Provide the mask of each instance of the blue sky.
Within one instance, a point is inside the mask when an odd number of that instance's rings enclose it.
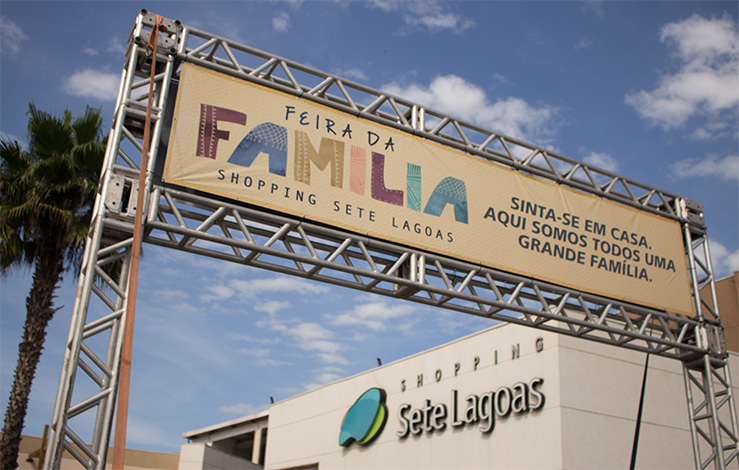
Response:
[[[403,97],[438,110],[703,203],[715,270],[720,277],[739,269],[739,39],[736,2],[683,1],[637,2],[395,2],[391,1],[149,2],[18,2],[2,0],[0,10],[0,136],[25,143],[28,102],[55,114],[69,107],[76,115],[87,105],[102,107],[106,130],[110,124],[128,34],[140,8]],[[374,367],[378,356],[387,363],[491,325],[484,320],[220,262],[145,245],[140,275],[128,444],[136,448],[177,452],[184,432],[265,409],[271,396],[277,400]],[[69,272],[56,300],[60,308],[52,322],[31,398],[25,433],[39,436],[50,417],[77,283]],[[24,304],[31,273],[21,272],[0,280],[0,404],[6,405],[25,313]]]

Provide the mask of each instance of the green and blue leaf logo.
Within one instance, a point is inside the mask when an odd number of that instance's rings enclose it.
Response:
[[[385,405],[386,393],[383,389],[377,388],[371,388],[362,394],[350,408],[346,413],[342,421],[339,439],[339,444],[346,447],[355,442],[360,445],[366,445],[373,441],[380,433],[383,429],[388,418],[387,406]]]

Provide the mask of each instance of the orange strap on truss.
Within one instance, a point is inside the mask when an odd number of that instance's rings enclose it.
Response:
[[[126,438],[132,352],[135,310],[139,261],[143,234],[143,215],[145,204],[144,198],[149,149],[152,106],[155,78],[157,48],[159,32],[163,18],[156,14],[156,24],[151,32],[147,48],[147,53],[151,53],[150,78],[148,100],[145,121],[137,200],[129,276],[123,341],[119,373],[118,402],[114,440],[112,470],[123,470],[125,461]]]

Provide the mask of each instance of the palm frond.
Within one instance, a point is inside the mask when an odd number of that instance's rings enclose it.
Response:
[[[84,114],[77,117],[71,124],[73,131],[76,145],[80,146],[89,143],[99,142],[101,135],[101,129],[102,123],[101,110],[97,108],[91,108],[88,106]]]
[[[29,115],[31,115],[28,126],[29,148],[30,152],[41,159],[52,157],[70,151],[74,144],[73,136],[70,131],[70,127],[61,120],[43,112],[38,111],[33,105],[29,105]]]
[[[28,112],[29,117],[28,128],[29,143],[27,152],[23,150],[17,142],[0,141],[0,211],[0,226],[9,239],[3,242],[1,266],[4,272],[18,260],[32,263],[37,251],[34,244],[50,241],[64,245],[63,251],[78,251],[84,242],[89,225],[89,215],[94,203],[105,153],[107,138],[102,138],[100,129],[102,122],[100,110],[88,107],[83,115],[74,118],[68,109],[59,118],[37,108],[31,102]],[[66,258],[73,264],[78,261],[72,254]]]

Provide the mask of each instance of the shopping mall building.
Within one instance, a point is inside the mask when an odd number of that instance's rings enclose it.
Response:
[[[181,447],[179,469],[255,468],[278,469],[404,469],[413,468],[432,469],[629,468],[632,453],[646,360],[644,353],[513,325],[501,325],[273,404],[267,411],[183,434],[189,442]],[[682,367],[679,361],[650,355],[636,459],[636,468],[695,468]],[[737,351],[739,344],[736,313],[738,272],[716,286],[734,301],[721,306],[730,350]],[[739,377],[739,355],[733,352],[730,359],[732,377]]]

